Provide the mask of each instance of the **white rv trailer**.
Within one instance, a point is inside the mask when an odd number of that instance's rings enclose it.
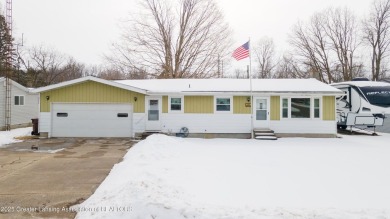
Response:
[[[337,122],[338,128],[343,129],[354,126],[365,126],[369,127],[382,126],[384,122],[385,114],[390,114],[390,84],[385,82],[367,81],[349,81],[345,82],[337,83],[331,85],[343,91],[345,95],[341,97],[337,98]]]

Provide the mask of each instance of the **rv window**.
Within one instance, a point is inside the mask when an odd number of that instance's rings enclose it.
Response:
[[[375,87],[360,87],[361,91],[363,92],[370,104],[379,106],[384,107],[389,107],[390,105],[390,86],[379,86]]]
[[[68,113],[57,113],[57,117],[68,117]]]
[[[118,112],[117,117],[128,117],[128,113],[119,113]]]

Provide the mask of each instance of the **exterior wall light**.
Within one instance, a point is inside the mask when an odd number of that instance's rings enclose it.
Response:
[[[46,96],[46,100],[49,100],[50,98],[50,96]]]
[[[137,97],[135,97],[133,98],[135,102],[137,101]]]

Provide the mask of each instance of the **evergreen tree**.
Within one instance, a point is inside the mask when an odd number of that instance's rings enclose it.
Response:
[[[0,77],[2,77],[6,76],[6,65],[7,59],[9,52],[7,48],[9,47],[10,45],[12,49],[12,46],[13,41],[12,36],[11,36],[7,27],[7,23],[6,23],[4,15],[1,15],[0,13]],[[11,50],[13,61],[15,56],[13,50]]]

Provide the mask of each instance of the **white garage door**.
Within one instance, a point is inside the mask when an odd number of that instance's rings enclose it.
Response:
[[[81,103],[74,104],[70,103],[52,103],[52,137],[131,137],[132,133],[132,104],[121,104]]]

